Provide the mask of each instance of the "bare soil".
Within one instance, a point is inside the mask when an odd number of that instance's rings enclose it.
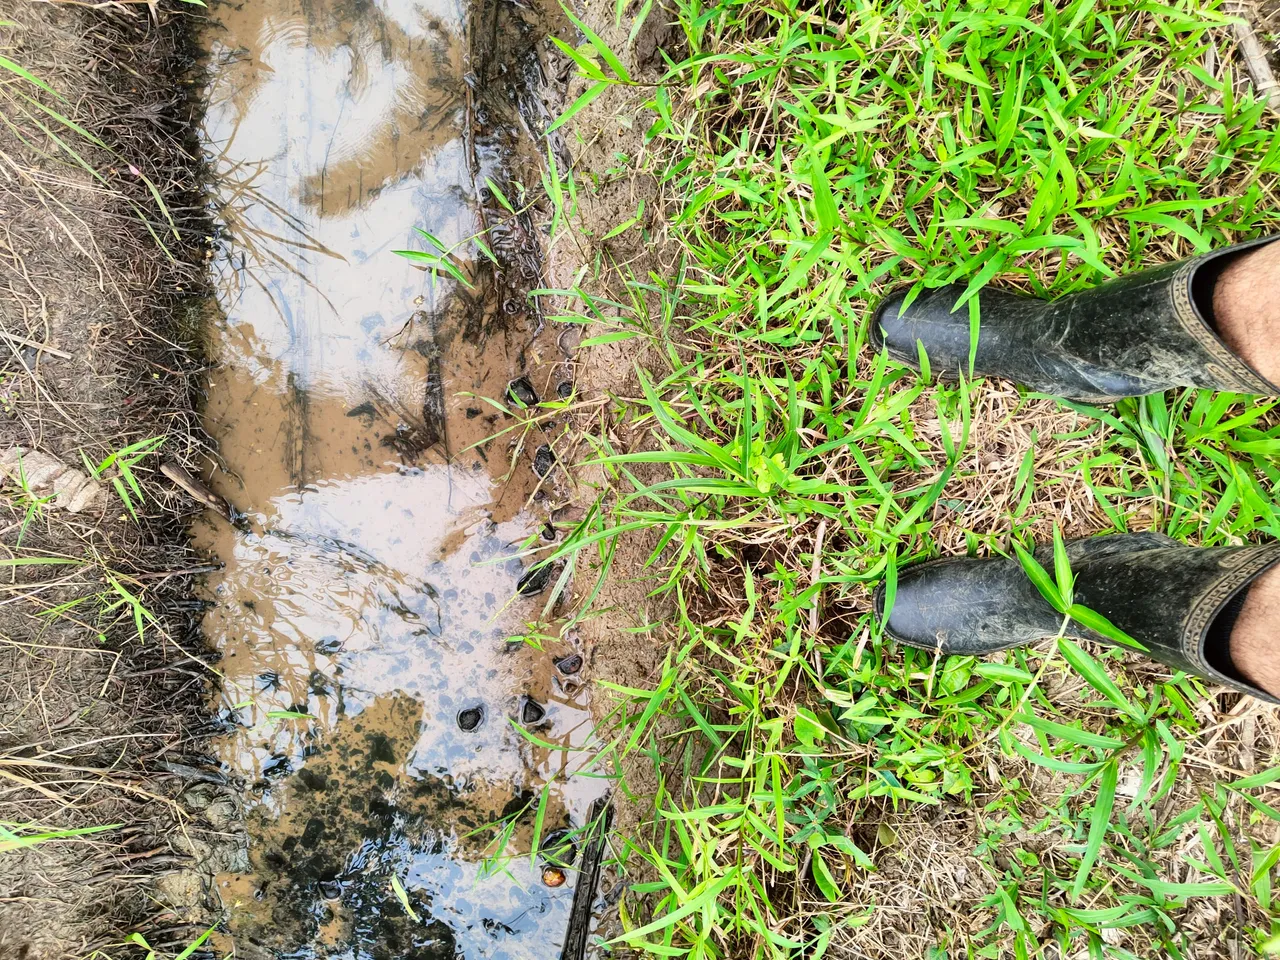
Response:
[[[554,137],[577,182],[593,185],[577,192],[576,230],[554,239],[546,257],[549,287],[570,290],[583,267],[593,271],[593,279],[582,286],[621,302],[628,302],[627,280],[673,276],[676,252],[663,220],[661,183],[649,175],[636,175],[631,161],[644,154],[644,131],[653,118],[642,108],[651,88],[615,85],[572,118]],[[579,628],[584,648],[589,651],[593,679],[623,686],[649,688],[658,681],[669,644],[662,627],[670,614],[663,602],[651,599],[654,571],[644,565],[658,541],[655,532],[641,531],[619,537],[595,608]],[[648,340],[634,339],[591,347],[577,354],[575,379],[590,411],[578,424],[587,433],[599,431],[594,419],[611,424],[612,398],[640,396],[637,369],[653,369],[665,363]],[[577,8],[578,16],[621,58],[632,77],[640,84],[655,82],[665,71],[660,48],[676,39],[663,5],[655,4],[633,41],[629,39],[639,3],[628,9],[618,24],[612,3],[590,3]],[[619,780],[614,795],[617,833],[630,838],[643,836],[659,789],[650,758],[638,751],[617,757]],[[548,86],[564,93],[562,102],[549,104],[549,113],[557,116],[589,86],[566,56],[558,56],[550,71],[561,81]],[[601,686],[591,700],[600,736],[607,738],[621,701]],[[590,504],[610,486],[598,467],[578,471],[579,503]],[[612,425],[611,436],[619,450],[644,450],[645,436],[628,436],[623,426]],[[586,566],[578,572],[578,589],[592,589],[598,571]],[[638,215],[641,223],[617,236],[602,239],[616,227]],[[581,331],[582,338],[609,332],[605,324],[590,324]],[[581,312],[584,305],[574,299],[558,305],[558,312]],[[656,297],[647,302],[650,317],[658,316]],[[637,465],[637,475],[647,475],[643,465]]]
[[[118,944],[128,932],[145,927],[157,948],[190,943],[206,918],[204,886],[188,865],[217,847],[232,810],[202,769],[208,727],[201,713],[209,673],[196,654],[188,583],[197,562],[186,546],[185,519],[192,506],[158,474],[160,456],[151,456],[134,469],[144,495],[133,519],[110,484],[91,510],[73,514],[34,500],[11,478],[0,497],[0,822],[16,833],[117,824],[85,838],[49,842],[0,855],[0,958],[63,958]],[[161,457],[190,463],[195,460],[194,387],[201,360],[193,348],[204,241],[187,84],[191,60],[185,17],[139,6],[94,9],[23,1],[7,6],[0,29],[0,54],[31,71],[61,95],[60,100],[6,74],[6,93],[35,95],[100,140],[98,145],[37,113],[85,162],[74,162],[36,123],[0,95],[0,384],[0,451],[19,445],[82,468],[139,439],[167,435]],[[149,610],[140,639],[129,606],[111,607],[115,581]],[[14,565],[36,557],[61,559],[58,565]],[[148,179],[162,198],[172,225],[156,203]],[[186,812],[199,806],[214,822]]]

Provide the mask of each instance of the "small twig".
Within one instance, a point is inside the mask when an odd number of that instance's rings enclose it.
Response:
[[[217,513],[229,522],[234,522],[234,512],[226,500],[210,491],[204,484],[194,478],[181,466],[169,460],[161,466],[161,473],[200,503]]]
[[[155,571],[130,574],[135,579],[142,580],[146,579],[167,578],[178,576],[198,576],[217,572],[224,568],[222,563],[213,563],[178,569]]]
[[[821,594],[820,580],[822,551],[827,527],[827,519],[822,519],[819,524],[814,538],[813,557],[810,572],[810,585],[816,588],[809,614],[809,632],[815,644],[812,651],[814,667],[818,677],[822,677],[821,661],[817,646],[817,640],[820,618]]]
[[[74,359],[72,354],[46,344],[0,330],[0,335],[6,339],[17,344],[37,349],[39,351],[66,360]]]
[[[1257,93],[1266,100],[1273,112],[1280,113],[1280,83],[1276,79],[1270,65],[1266,51],[1259,40],[1244,4],[1231,4],[1231,10],[1236,18],[1233,27],[1240,55]]]
[[[817,585],[820,577],[822,549],[827,527],[827,519],[822,519],[819,524],[814,538],[813,557],[810,572],[810,582],[811,586]],[[810,633],[816,637],[819,624],[819,612],[821,591],[815,594],[809,613],[809,625]]]

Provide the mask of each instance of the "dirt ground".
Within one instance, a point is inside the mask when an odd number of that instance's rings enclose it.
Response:
[[[0,825],[19,835],[54,829],[117,826],[76,839],[56,840],[0,854],[0,959],[82,957],[101,947],[113,956],[126,934],[145,928],[153,945],[171,952],[198,936],[204,918],[202,882],[187,866],[210,853],[233,812],[205,765],[204,743],[212,725],[200,716],[209,672],[197,657],[188,584],[199,563],[186,546],[185,519],[193,507],[157,472],[162,460],[195,462],[199,433],[192,413],[201,359],[194,345],[205,241],[186,78],[193,64],[183,16],[131,4],[98,9],[21,1],[7,5],[0,28],[0,54],[59,92],[56,97],[9,70],[0,88],[0,451],[20,446],[33,470],[42,453],[82,470],[136,441],[165,436],[163,447],[131,468],[143,495],[131,494],[136,520],[112,487],[119,470],[107,468],[87,510],[63,510],[35,474],[12,470],[0,497]],[[187,814],[192,806],[205,810],[208,820]]]
[[[634,176],[628,161],[644,154],[644,130],[651,120],[641,109],[649,88],[615,86],[574,116],[560,134],[562,149],[576,180],[596,185],[577,194],[579,230],[555,239],[547,253],[548,286],[570,290],[583,267],[594,271],[594,279],[583,286],[626,303],[626,279],[674,274],[676,253],[662,218],[661,184],[649,175]],[[661,627],[668,614],[662,603],[650,598],[652,572],[644,564],[656,545],[656,535],[644,530],[618,540],[600,596],[606,598],[579,627],[595,681],[645,688],[657,683],[668,644]],[[657,81],[666,69],[658,48],[676,37],[660,4],[655,6],[633,41],[628,40],[638,5],[617,23],[612,4],[588,4],[580,12],[584,22],[622,58],[630,74],[640,83]],[[576,380],[585,399],[639,395],[638,367],[651,368],[655,361],[637,339],[591,347],[578,355]],[[620,782],[615,794],[616,826],[622,836],[642,835],[644,818],[659,787],[648,757],[635,753],[620,759]],[[589,85],[565,56],[552,68],[549,88],[562,94],[547,106],[554,117],[574,102]],[[599,686],[591,702],[601,736],[607,736],[618,702]],[[590,504],[608,485],[599,469],[585,468],[577,473],[581,504]],[[609,422],[609,406],[597,403],[579,425],[584,433],[593,433],[595,416]],[[641,223],[616,237],[601,239],[619,224],[637,215],[643,204]],[[619,449],[642,449],[620,427],[612,426]],[[591,589],[596,571],[584,568],[578,573],[579,589]],[[576,300],[557,304],[555,312],[578,312],[583,304]],[[587,326],[585,337],[603,332],[603,327]]]

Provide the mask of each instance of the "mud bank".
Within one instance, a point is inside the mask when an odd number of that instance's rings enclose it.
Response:
[[[0,449],[22,448],[28,463],[59,461],[81,471],[140,441],[164,437],[163,445],[131,466],[133,517],[115,489],[120,461],[101,470],[98,492],[69,513],[34,477],[11,471],[0,493],[3,593],[0,609],[0,826],[0,953],[2,958],[64,958],[118,945],[131,931],[144,930],[160,950],[176,952],[200,934],[205,893],[189,868],[226,824],[188,815],[185,794],[210,788],[203,707],[207,672],[200,661],[189,589],[199,565],[183,529],[192,505],[156,471],[161,458],[195,464],[201,435],[192,413],[199,363],[191,298],[203,285],[204,235],[186,78],[193,58],[183,17],[21,2],[7,5],[0,29],[0,53],[48,86],[2,70],[0,145]],[[29,844],[15,840],[62,830],[84,830],[81,836]]]
[[[583,289],[618,304],[632,304],[638,292],[650,323],[663,315],[655,290],[638,288],[635,282],[675,276],[677,251],[667,232],[662,185],[644,170],[645,134],[655,115],[644,107],[664,69],[663,51],[679,60],[680,38],[664,5],[630,5],[620,19],[613,4],[595,2],[574,6],[579,18],[620,58],[636,85],[613,85],[562,127],[567,169],[576,182],[574,227],[553,242],[548,252],[549,282],[557,290]],[[671,614],[669,606],[650,597],[655,575],[648,563],[658,542],[655,531],[636,531],[620,535],[611,546],[607,566],[599,557],[583,558],[577,567],[580,599],[595,588],[599,570],[606,570],[596,596],[584,608],[579,629],[598,682],[645,689],[657,684],[670,643],[663,629]],[[663,369],[665,345],[643,337],[594,344],[575,351],[575,372],[588,405],[577,420],[582,434],[597,434],[604,423],[618,453],[653,449],[648,431],[612,421],[616,398],[640,396],[637,369]],[[660,789],[651,760],[638,750],[614,753],[616,827],[619,837],[650,837],[655,796]],[[591,321],[578,326],[574,342],[618,331],[614,321],[621,312],[610,306],[587,308],[579,297],[561,298],[554,303],[557,312]],[[586,466],[575,471],[579,506],[611,503],[615,495],[610,480],[601,468]],[[561,99],[552,112],[567,110],[592,85],[565,56],[557,59]],[[591,703],[602,739],[607,740],[618,720],[619,700],[602,686]],[[637,463],[636,476],[657,480],[659,471]],[[634,225],[618,234],[615,228],[629,223]]]
[[[615,874],[579,892],[578,870],[610,771],[594,766],[592,680],[631,682],[651,675],[656,658],[640,570],[644,546],[623,546],[593,616],[567,628],[591,577],[528,576],[595,496],[593,479],[563,469],[583,455],[574,423],[626,386],[633,360],[626,346],[574,357],[574,336],[546,318],[559,307],[534,289],[560,285],[598,253],[661,270],[646,234],[586,245],[547,241],[555,212],[544,188],[548,147],[559,169],[598,181],[575,213],[601,237],[655,188],[610,179],[614,152],[640,146],[635,104],[609,94],[548,142],[541,133],[564,104],[571,65],[545,38],[581,39],[561,21],[510,3],[475,3],[432,12],[285,3],[218,7],[194,20],[25,4],[2,32],[5,53],[66,97],[50,100],[99,141],[72,142],[81,163],[28,129],[26,142],[0,131],[2,449],[20,446],[78,468],[157,437],[149,453],[104,467],[92,510],[69,514],[12,478],[3,490],[6,596],[0,607],[0,823],[20,837],[53,829],[94,831],[0,854],[0,958],[82,956],[139,931],[162,953],[177,953],[220,917],[240,954],[330,956],[358,943],[369,954],[547,956],[582,945],[587,929],[567,930],[578,899],[599,919],[617,894]],[[164,460],[206,480],[244,513],[233,526],[213,517],[159,472]],[[395,257],[394,247],[440,252],[414,225],[444,241],[462,282]],[[645,30],[627,54],[638,77],[652,67],[653,46]],[[607,10],[586,10],[587,22],[617,41]],[[212,206],[197,179],[202,154],[215,181]],[[529,404],[549,399],[564,405],[532,415]],[[209,87],[191,96],[190,78],[208,75]]]

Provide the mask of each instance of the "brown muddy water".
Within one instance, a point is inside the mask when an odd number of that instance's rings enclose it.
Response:
[[[219,449],[208,483],[244,515],[236,526],[212,517],[196,531],[201,545],[225,565],[210,583],[205,633],[221,655],[222,762],[243,789],[249,871],[217,877],[238,956],[378,958],[543,958],[560,956],[578,877],[585,830],[608,783],[592,764],[586,673],[573,633],[536,628],[556,587],[521,580],[558,534],[550,521],[566,501],[567,481],[554,453],[563,429],[555,410],[523,411],[507,393],[514,378],[521,400],[572,398],[567,358],[528,293],[541,284],[539,235],[533,217],[504,210],[489,181],[517,207],[539,187],[544,126],[538,46],[548,30],[539,13],[511,0],[252,0],[213,6],[204,38],[209,61],[204,141],[214,175],[214,214],[222,232],[211,264],[220,315],[211,323],[207,426]],[[414,226],[450,245],[469,284],[432,274],[392,252],[425,247]],[[468,239],[484,231],[495,265]],[[539,806],[544,849],[530,855]]]

